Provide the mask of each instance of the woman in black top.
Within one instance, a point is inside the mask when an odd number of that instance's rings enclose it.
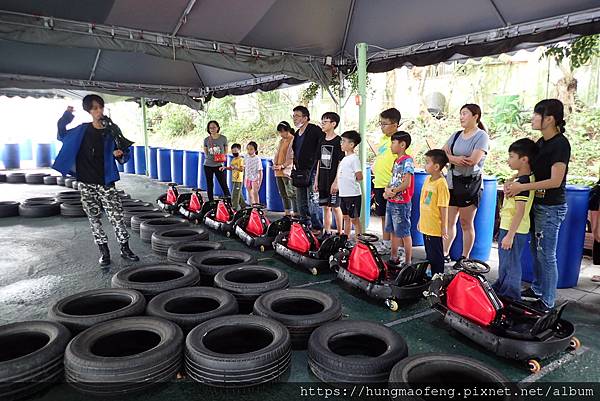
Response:
[[[566,192],[566,179],[571,150],[569,140],[564,136],[565,128],[563,103],[556,99],[545,99],[536,104],[532,121],[532,128],[542,132],[542,137],[537,141],[538,153],[532,164],[535,182],[527,184],[523,184],[510,182],[505,185],[505,195],[514,196],[523,191],[535,190],[534,204],[532,210],[531,235],[532,233],[531,250],[534,258],[533,265],[533,271],[534,279],[530,288],[523,292],[523,297],[536,298],[533,306],[542,311],[546,311],[554,307],[558,277],[556,251],[560,226],[567,213]]]

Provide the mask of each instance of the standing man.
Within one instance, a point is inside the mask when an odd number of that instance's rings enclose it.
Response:
[[[314,184],[315,172],[315,168],[318,157],[319,142],[324,135],[323,131],[315,124],[309,123],[310,117],[308,109],[303,106],[298,106],[293,109],[293,121],[297,130],[294,134],[294,138],[292,146],[294,153],[294,164],[291,176],[294,187],[296,187],[296,196],[298,211],[301,221],[309,227],[312,226],[309,209],[311,190]]]
[[[382,241],[375,246],[380,254],[389,254],[391,249],[390,233],[385,231],[385,224],[387,201],[384,196],[386,186],[390,183],[392,176],[392,171],[394,163],[397,157],[391,150],[391,138],[398,130],[401,115],[400,111],[395,108],[391,108],[381,112],[379,122],[383,135],[376,149],[376,156],[372,170],[374,175],[374,193],[376,205],[375,214],[381,218],[382,228]]]
[[[88,95],[83,98],[83,109],[89,113],[94,120],[90,123],[85,123],[69,130],[65,127],[74,119],[73,108],[69,107],[58,121],[58,132],[57,139],[61,141],[63,145],[52,167],[64,175],[69,174],[75,176],[80,183],[79,187],[83,208],[90,222],[95,241],[99,248],[101,255],[98,263],[102,266],[110,265],[110,254],[108,246],[108,237],[102,228],[101,215],[103,209],[115,231],[116,237],[120,244],[120,254],[122,258],[132,261],[140,260],[130,249],[128,243],[129,235],[123,220],[123,209],[120,197],[115,187],[115,182],[120,179],[115,160],[123,165],[129,158],[129,150],[116,149],[115,139],[110,126],[106,127],[103,114],[104,106],[104,101],[99,95]]]

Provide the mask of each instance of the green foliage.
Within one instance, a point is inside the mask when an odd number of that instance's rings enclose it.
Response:
[[[492,119],[489,127],[491,132],[496,133],[512,133],[515,131],[520,129],[524,121],[526,121],[527,117],[523,115],[522,110],[523,106],[519,95],[509,95],[507,96],[497,96],[494,98]]]
[[[354,94],[358,93],[358,72],[356,71],[344,76],[344,81],[345,93],[342,93],[342,88],[340,84],[339,75],[334,75],[329,88],[334,95],[338,97],[342,97],[342,95],[348,97]],[[301,103],[306,105],[315,99],[321,86],[316,83],[311,83],[301,94]],[[367,75],[366,86],[368,89],[370,82],[369,77]]]
[[[600,34],[596,34],[596,35],[584,36],[579,37],[569,44],[567,45],[563,45],[559,44],[551,46],[544,52],[544,57],[553,57],[558,65],[565,59],[569,60],[571,71],[572,71],[588,63],[592,57],[600,55]]]
[[[148,108],[148,117],[149,127],[151,131],[155,132],[168,137],[182,137],[187,135],[194,131],[195,127],[194,119],[195,117],[195,112],[189,108],[170,103],[162,107]]]

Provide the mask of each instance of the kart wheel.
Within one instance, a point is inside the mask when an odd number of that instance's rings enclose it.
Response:
[[[573,350],[576,350],[580,348],[581,347],[581,343],[579,339],[576,337],[572,337],[570,341],[569,347]]]
[[[398,302],[392,299],[387,299],[385,302],[386,305],[390,310],[395,312],[398,311],[399,307]]]
[[[532,373],[537,373],[541,370],[541,366],[540,362],[534,359],[532,359],[528,361],[528,363],[529,371]]]
[[[314,268],[314,267],[310,269],[310,272],[311,274],[316,276],[318,273],[318,272],[317,268]]]
[[[266,246],[262,245],[259,247],[259,251],[262,253],[266,252],[265,251],[265,247]]]

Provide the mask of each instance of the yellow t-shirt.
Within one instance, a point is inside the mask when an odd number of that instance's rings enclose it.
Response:
[[[531,190],[532,191],[523,191],[511,198],[504,198],[503,205],[500,211],[500,217],[501,219],[500,228],[508,231],[509,230],[516,211],[516,201],[526,202],[525,207],[524,215],[517,229],[517,234],[527,234],[530,229],[530,211],[533,203],[535,191]],[[514,181],[521,183],[525,183],[536,182],[533,174],[529,176],[520,176]]]
[[[450,195],[446,179],[441,177],[432,182],[431,176],[427,176],[422,188],[420,200],[420,218],[418,226],[419,231],[426,235],[438,237],[442,237],[442,225],[440,207],[449,207]]]
[[[236,170],[232,170],[232,182],[234,182],[238,183],[243,182],[244,172],[242,171]],[[231,167],[242,168],[244,167],[244,161],[243,157],[239,156],[237,158],[233,158],[230,165]]]
[[[376,149],[377,154],[375,160],[373,168],[373,174],[375,175],[374,182],[374,188],[385,188],[391,181],[393,164],[397,158],[397,155],[393,154],[391,150],[391,137],[384,134]]]

